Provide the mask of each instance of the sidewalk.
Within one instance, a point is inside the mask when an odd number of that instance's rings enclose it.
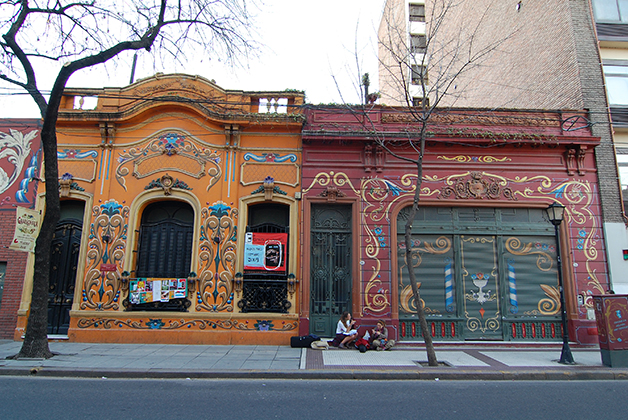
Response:
[[[346,379],[505,380],[595,380],[628,379],[628,368],[610,368],[602,365],[599,348],[571,348],[576,365],[568,366],[558,364],[556,360],[560,357],[561,346],[556,344],[535,346],[509,346],[496,343],[468,345],[464,343],[438,346],[436,352],[439,362],[444,362],[445,366],[427,367],[419,363],[426,360],[425,348],[414,345],[400,345],[391,351],[361,353],[356,350],[319,350],[291,348],[287,346],[114,344],[50,342],[50,350],[57,354],[51,359],[10,360],[5,358],[18,353],[22,343],[0,339],[0,375],[63,377],[118,378],[255,378]]]

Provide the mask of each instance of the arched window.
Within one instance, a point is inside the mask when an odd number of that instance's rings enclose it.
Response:
[[[191,262],[194,224],[194,212],[189,204],[178,201],[160,201],[147,206],[142,215],[138,247],[137,263],[135,276],[143,278],[186,278],[191,270]]]

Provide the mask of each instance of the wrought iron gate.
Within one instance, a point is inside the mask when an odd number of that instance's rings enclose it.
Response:
[[[59,223],[53,237],[53,241],[51,245],[51,253],[48,306],[48,334],[57,334],[64,335],[68,333],[70,318],[69,313],[73,303],[76,276],[82,229],[82,223],[77,220],[64,220]]]
[[[310,267],[311,291],[310,331],[320,336],[330,337],[335,334],[335,326],[342,312],[351,310],[351,268],[352,258],[351,205],[344,205],[312,204],[311,229]]]

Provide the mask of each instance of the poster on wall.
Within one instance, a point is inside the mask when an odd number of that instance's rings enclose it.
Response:
[[[250,270],[285,273],[286,269],[286,248],[288,237],[287,233],[250,233],[246,233],[244,255],[244,270]]]
[[[185,298],[187,295],[187,283],[186,279],[163,279],[141,278],[131,279],[129,284],[130,290],[129,300],[131,304],[138,304],[154,302],[167,302],[172,299],[179,298]]]
[[[40,225],[40,212],[36,210],[33,210],[21,207],[16,207],[16,220],[14,237],[10,246],[9,247],[10,249],[28,252],[34,252],[35,243],[39,233]]]

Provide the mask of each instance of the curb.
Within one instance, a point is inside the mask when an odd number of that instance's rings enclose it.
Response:
[[[146,379],[300,379],[369,380],[421,380],[496,381],[503,380],[512,381],[523,380],[527,381],[550,380],[628,380],[628,369],[615,370],[607,369],[582,369],[566,371],[558,371],[542,369],[498,370],[452,370],[448,369],[410,370],[354,370],[344,369],[340,370],[326,369],[296,370],[235,370],[189,371],[154,369],[129,370],[85,369],[33,367],[8,367],[0,369],[0,376],[7,376],[59,378]]]

